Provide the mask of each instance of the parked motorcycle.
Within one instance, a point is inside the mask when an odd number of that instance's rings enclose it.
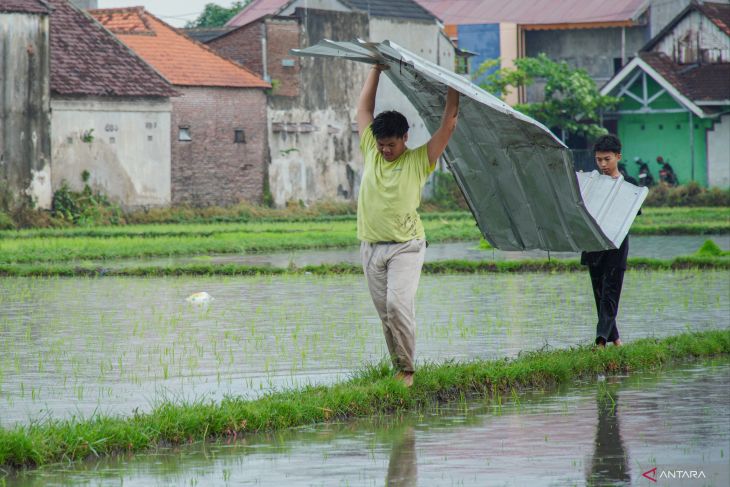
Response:
[[[635,157],[635,164],[639,165],[638,180],[638,185],[642,187],[649,187],[654,186],[655,182],[650,170],[648,164],[644,162],[640,157]]]
[[[670,186],[678,186],[678,180],[676,175],[672,167],[669,163],[664,160],[662,156],[658,156],[656,160],[658,164],[662,166],[659,172],[659,179],[661,183],[664,183]]]

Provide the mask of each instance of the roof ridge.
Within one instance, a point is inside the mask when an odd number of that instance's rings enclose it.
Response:
[[[128,7],[117,7],[105,9],[89,9],[88,12],[94,18],[94,13],[105,14],[111,14],[136,13],[139,17],[147,32],[137,32],[120,29],[107,29],[111,32],[116,35],[117,32],[127,35],[133,34],[134,35],[156,35],[156,34],[149,24],[146,18],[147,13],[144,6],[132,6]],[[97,20],[100,24],[102,23]]]
[[[204,49],[208,52],[240,69],[245,71],[253,76],[258,80],[270,86],[270,83],[262,78],[258,75],[244,66],[218,53],[214,50],[206,45],[186,35],[178,29],[166,23],[154,15],[147,11],[144,12],[149,16],[167,28],[173,31],[177,35],[181,37],[185,40],[193,43]]]

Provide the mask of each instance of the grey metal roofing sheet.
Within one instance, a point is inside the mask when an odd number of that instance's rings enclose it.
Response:
[[[432,134],[440,125],[447,85],[462,93],[458,125],[444,155],[475,217],[482,234],[494,247],[505,250],[538,249],[556,251],[602,250],[619,247],[647,193],[646,188],[638,188],[628,183],[595,173],[588,179],[580,177],[586,183],[582,189],[573,167],[572,155],[562,142],[540,123],[521,113],[462,77],[419,57],[394,43],[340,42],[324,41],[305,49],[291,50],[293,54],[307,56],[338,57],[371,64],[381,62],[390,67],[384,72],[416,108]]]
[[[436,17],[417,2],[414,0],[347,0],[345,1],[358,9],[373,16],[400,19],[407,18],[428,21],[435,21]]]

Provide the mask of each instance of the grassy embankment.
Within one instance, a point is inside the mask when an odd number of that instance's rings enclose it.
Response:
[[[362,274],[362,268],[359,264],[341,263],[303,266],[275,267],[268,265],[224,264],[200,263],[161,265],[132,264],[114,268],[103,267],[93,263],[75,263],[61,262],[18,264],[4,264],[0,262],[0,276],[16,276],[20,277],[39,276],[132,276],[144,277],[179,276],[185,275],[194,276],[209,275],[232,276],[297,274],[331,275]],[[423,274],[457,274],[536,272],[563,272],[586,271],[577,259],[541,260],[487,261],[449,260],[424,263]],[[653,270],[664,271],[686,269],[730,269],[730,251],[723,251],[711,240],[707,240],[694,254],[670,259],[630,258],[628,263],[631,270]]]
[[[106,268],[91,264],[79,264],[50,263],[17,265],[0,264],[0,276],[28,277],[33,276],[62,276],[66,277],[99,276],[157,277],[168,276],[238,276],[300,274],[327,275],[361,274],[363,269],[360,265],[347,263],[314,265],[298,267],[275,267],[264,265],[220,264],[133,265],[117,268]],[[550,260],[538,260],[499,261],[495,262],[483,261],[451,260],[424,263],[422,273],[427,274],[469,274],[535,272],[583,272],[587,270],[576,259]],[[628,263],[631,270],[645,270],[666,271],[686,269],[730,269],[730,258],[724,257],[694,255],[666,260],[643,258],[631,258]]]
[[[350,216],[344,219],[316,219],[305,221],[192,224],[141,225],[107,227],[44,229],[0,232],[0,264],[19,264],[147,257],[184,256],[217,253],[236,253],[260,251],[281,251],[299,249],[347,247],[357,245],[355,218]],[[712,233],[730,233],[729,211],[725,208],[658,208],[645,210],[645,214],[638,218],[632,229],[632,234]],[[477,240],[481,237],[472,217],[467,213],[430,213],[423,217],[429,241],[434,242]]]
[[[252,432],[282,429],[320,422],[422,410],[441,402],[476,394],[499,402],[504,394],[514,394],[528,388],[543,388],[599,374],[655,369],[673,361],[730,354],[730,329],[687,334],[661,339],[642,339],[619,348],[611,347],[601,351],[586,347],[526,353],[515,359],[425,365],[419,368],[413,388],[409,390],[392,378],[392,371],[386,364],[366,368],[347,381],[329,386],[315,386],[273,393],[255,400],[232,397],[219,401],[199,401],[185,404],[161,403],[148,413],[140,413],[126,418],[97,415],[88,419],[50,420],[0,430],[0,468],[11,469],[39,466],[55,462],[73,461],[117,453],[149,451],[157,447],[234,437]]]

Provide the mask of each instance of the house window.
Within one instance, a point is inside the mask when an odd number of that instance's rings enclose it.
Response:
[[[178,140],[181,141],[191,141],[192,139],[190,133],[190,128],[181,126],[180,128],[179,126]]]
[[[234,143],[246,143],[245,137],[245,133],[243,129],[235,129],[234,132]]]

